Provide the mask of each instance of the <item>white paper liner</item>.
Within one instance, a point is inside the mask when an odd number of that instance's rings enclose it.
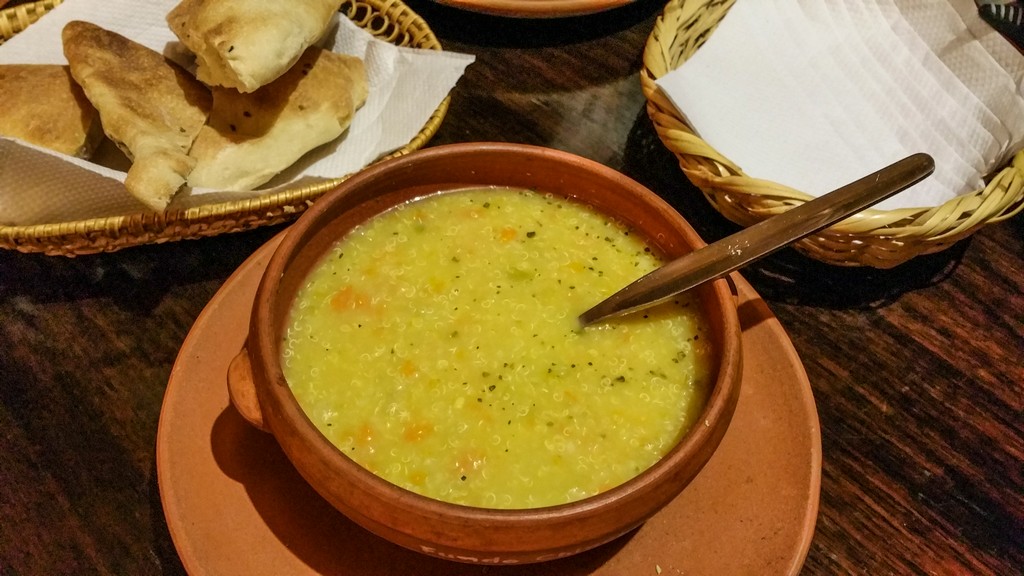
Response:
[[[741,167],[750,176],[774,181],[813,195],[821,195],[912,153],[927,152],[936,159],[936,172],[926,180],[877,206],[882,209],[930,207],[983,187],[985,176],[1003,164],[1024,142],[1024,102],[1019,89],[1024,71],[1024,57],[980,19],[971,0],[953,0],[952,4],[919,0],[776,0],[765,2],[735,2],[705,44],[688,60],[657,83],[703,140]]]

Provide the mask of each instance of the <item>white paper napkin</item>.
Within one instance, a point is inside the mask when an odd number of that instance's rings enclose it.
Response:
[[[926,180],[878,205],[884,209],[934,206],[963,193],[984,187],[983,179],[1024,145],[1024,102],[1019,89],[1024,73],[1024,58],[978,16],[972,0],[954,0],[950,3],[924,0],[767,0],[735,3],[705,44],[686,62],[657,81],[660,88],[678,108],[699,136],[753,177],[771,180],[814,195],[823,194],[915,152],[927,152],[936,159],[936,172]]]
[[[340,139],[312,151],[257,192],[185,190],[174,199],[171,207],[185,207],[255,196],[283,188],[339,177],[356,171],[409,142],[420,131],[440,102],[446,97],[475,57],[458,53],[401,47],[379,40],[344,17],[338,17],[337,29],[325,36],[323,47],[363,58],[367,68],[369,91],[367,102],[356,112],[351,126]],[[128,161],[109,143],[89,162],[41,149],[13,139],[0,137],[0,222],[10,225],[42,224],[135,213],[147,210],[123,186]],[[164,18],[179,0],[67,0],[0,47],[0,64],[17,63],[65,64],[60,32],[70,20],[86,20],[118,33],[159,52],[188,68],[193,60],[168,27]]]

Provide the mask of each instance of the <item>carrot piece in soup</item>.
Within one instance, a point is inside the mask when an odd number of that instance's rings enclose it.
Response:
[[[409,442],[416,442],[421,440],[430,435],[434,430],[433,425],[425,422],[421,422],[404,427],[403,438]]]
[[[458,473],[463,474],[474,471],[482,467],[486,461],[486,454],[476,450],[467,450],[460,454],[455,463],[455,467]]]
[[[365,294],[359,291],[350,285],[345,285],[336,292],[331,298],[331,307],[338,311],[354,310],[365,307],[370,301],[369,297]]]
[[[414,485],[422,487],[426,484],[428,476],[424,471],[420,470],[415,470],[410,472],[408,476],[409,481]]]
[[[400,372],[403,376],[410,377],[415,375],[418,370],[416,364],[411,360],[407,359],[403,361],[400,367]]]

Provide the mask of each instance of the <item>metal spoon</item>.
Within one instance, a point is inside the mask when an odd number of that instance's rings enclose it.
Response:
[[[934,160],[928,154],[916,153],[865,177],[685,255],[645,275],[586,311],[578,318],[583,326],[605,319],[653,306],[707,281],[716,279],[774,252],[798,240],[877,203],[915,184],[934,171]]]

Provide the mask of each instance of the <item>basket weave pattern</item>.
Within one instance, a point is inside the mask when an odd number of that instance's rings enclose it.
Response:
[[[675,155],[683,172],[717,210],[730,220],[745,227],[812,199],[808,194],[777,183],[748,176],[738,166],[698,137],[656,85],[656,80],[678,67],[700,48],[736,0],[670,0],[656,21],[644,51],[640,85],[647,100],[647,111],[661,140]],[[983,225],[1007,219],[1024,210],[1024,151],[1020,151],[1005,166],[990,178],[984,189],[961,195],[935,207],[891,210],[867,210],[796,243],[796,249],[817,260],[836,265],[890,268],[921,254],[938,252],[975,232]]]
[[[146,213],[31,226],[0,226],[0,247],[19,251],[69,256],[115,251],[125,247],[212,236],[286,222],[295,218],[319,197],[346,179],[348,174],[332,180],[286,190],[250,199],[201,206],[183,210],[171,209],[162,213]],[[441,46],[426,22],[399,0],[345,0],[340,11],[374,36],[397,45],[441,51]],[[59,4],[63,0],[44,0],[0,10],[0,41],[5,41],[21,31]],[[400,156],[423,147],[437,131],[447,111],[450,99],[445,98],[418,133],[408,144],[379,160]]]

